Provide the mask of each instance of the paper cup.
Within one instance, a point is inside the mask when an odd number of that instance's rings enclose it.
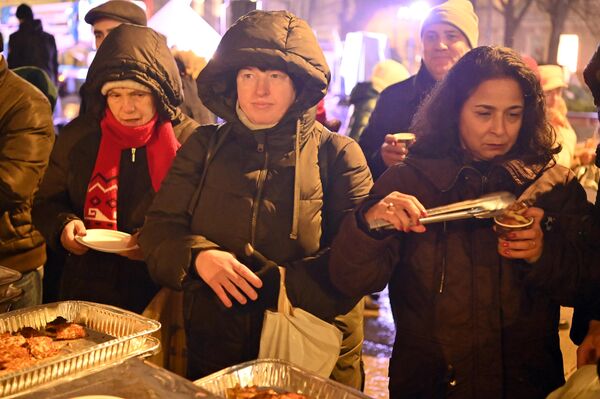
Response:
[[[501,237],[503,237],[512,232],[517,231],[524,230],[530,228],[534,221],[534,218],[530,217],[526,217],[529,219],[527,223],[515,223],[517,224],[508,223],[504,220],[498,220],[503,218],[501,216],[500,218],[494,217],[495,226],[495,230],[497,234]]]
[[[416,138],[415,134],[406,132],[402,133],[396,133],[392,135],[395,137],[396,141],[400,142],[408,146],[415,142]]]

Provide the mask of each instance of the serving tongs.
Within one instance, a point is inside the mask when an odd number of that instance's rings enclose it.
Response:
[[[442,206],[429,209],[426,210],[427,216],[419,219],[421,224],[425,224],[450,221],[471,218],[477,218],[479,219],[495,217],[501,215],[508,207],[514,203],[516,199],[514,195],[508,192],[495,192],[476,199],[468,200]],[[392,229],[396,228],[386,220],[376,219],[368,225],[371,230]]]

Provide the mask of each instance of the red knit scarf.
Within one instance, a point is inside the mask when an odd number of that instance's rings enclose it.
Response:
[[[146,146],[148,169],[154,191],[158,190],[171,165],[173,159],[180,145],[176,138],[170,121],[159,123],[157,114],[147,123],[140,126],[130,127],[122,125],[107,107],[104,118],[100,122],[102,136],[92,176],[89,183],[84,206],[84,220],[87,228],[101,228],[117,230],[117,204],[118,182],[121,153],[124,150]]]

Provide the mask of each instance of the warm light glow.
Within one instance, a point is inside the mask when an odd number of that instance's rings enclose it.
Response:
[[[402,6],[398,8],[397,14],[397,18],[405,20],[411,19],[414,20],[421,21],[425,19],[429,13],[430,9],[429,4],[425,1],[419,0],[412,3],[408,6]]]
[[[168,47],[176,46],[178,50],[191,50],[197,55],[209,60],[222,37],[183,0],[170,0],[157,12],[152,16],[148,22],[148,26],[161,33],[166,36]]]
[[[369,32],[350,32],[346,35],[340,67],[340,74],[344,80],[344,91],[346,95],[349,95],[354,86],[359,82],[368,80],[371,74],[371,70],[375,63],[381,60],[385,59],[385,51],[387,47],[387,37],[385,34]]]
[[[558,64],[563,66],[571,73],[577,72],[578,60],[579,44],[579,40],[578,35],[572,34],[561,34],[560,37],[558,49],[557,60]]]

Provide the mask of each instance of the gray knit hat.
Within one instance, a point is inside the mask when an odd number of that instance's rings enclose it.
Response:
[[[147,24],[147,17],[145,11],[131,1],[123,0],[110,0],[105,3],[93,8],[85,15],[84,19],[88,24],[93,25],[97,20],[104,19],[109,19],[137,25],[146,26]]]
[[[474,11],[472,3],[467,0],[449,0],[431,9],[428,15],[421,25],[421,38],[426,27],[432,24],[441,23],[451,24],[462,32],[467,39],[471,48],[477,47],[479,34],[478,27],[478,18]]]

